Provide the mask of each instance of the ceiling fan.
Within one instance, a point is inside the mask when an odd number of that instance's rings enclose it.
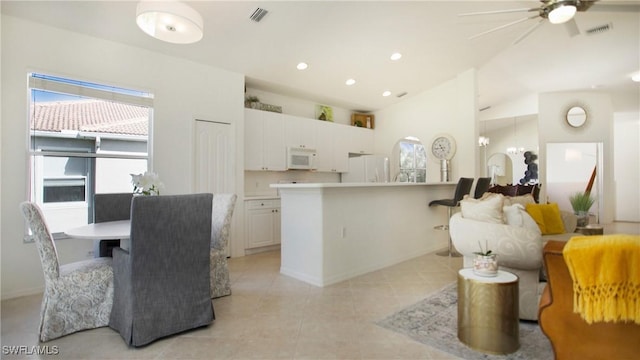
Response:
[[[576,36],[580,33],[574,17],[577,12],[584,12],[590,9],[602,11],[636,11],[640,10],[640,4],[624,4],[620,3],[616,4],[611,3],[607,4],[596,4],[599,0],[540,0],[541,4],[540,7],[511,9],[466,13],[460,14],[457,16],[466,16],[487,15],[511,13],[522,12],[535,12],[535,14],[485,31],[472,36],[468,39],[472,39],[530,20],[539,18],[536,24],[531,27],[516,39],[513,44],[519,43],[546,21],[552,24],[564,24],[570,36]]]

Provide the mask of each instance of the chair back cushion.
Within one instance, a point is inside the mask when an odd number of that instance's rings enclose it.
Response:
[[[228,246],[229,232],[233,213],[237,197],[237,194],[215,194],[213,198],[212,213],[212,225],[211,248],[225,252],[226,252]]]
[[[491,178],[489,177],[479,177],[476,182],[476,186],[474,192],[474,198],[478,199],[482,197],[482,196],[489,188],[491,184]]]
[[[43,215],[37,204],[30,202],[24,202],[20,204],[20,208],[24,217],[28,223],[38,250],[46,282],[50,283],[58,279],[60,271],[56,247]]]
[[[123,220],[127,220],[130,219],[131,209],[131,205],[133,194],[131,193],[104,193],[102,194],[94,194],[94,223]]]
[[[473,178],[467,178],[461,177],[458,182],[456,188],[454,196],[454,201],[456,204],[463,199],[464,196],[469,194],[474,180]]]
[[[139,346],[147,344],[159,338],[209,324],[213,319],[213,309],[210,297],[210,251],[212,220],[212,194],[188,194],[190,195],[137,196],[133,198],[131,209],[131,224],[130,245],[128,254],[121,251],[114,251],[114,306],[109,326],[118,330],[128,344]]]

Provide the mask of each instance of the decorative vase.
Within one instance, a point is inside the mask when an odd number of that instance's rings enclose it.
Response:
[[[484,255],[476,254],[476,256],[473,260],[473,272],[477,275],[487,277],[492,277],[497,276],[498,272],[498,267],[497,258],[496,254]]]
[[[577,226],[580,227],[586,227],[589,223],[589,216],[588,212],[584,211],[579,211],[575,213],[577,217]]]

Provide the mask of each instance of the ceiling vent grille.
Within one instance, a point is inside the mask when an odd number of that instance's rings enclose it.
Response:
[[[403,92],[397,95],[398,99],[399,98],[403,97],[407,95],[407,92]]]
[[[268,10],[261,8],[257,8],[252,14],[250,17],[250,19],[256,22],[260,22],[264,16],[268,13]]]
[[[594,27],[586,30],[586,34],[591,35],[599,34],[611,30],[613,27],[612,23],[607,23],[609,24],[606,24]]]

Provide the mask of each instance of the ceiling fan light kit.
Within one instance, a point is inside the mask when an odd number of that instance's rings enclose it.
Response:
[[[138,3],[136,11],[136,22],[142,31],[155,38],[167,42],[177,44],[188,44],[197,42],[203,38],[203,18],[198,12],[189,6],[183,3],[175,1],[168,1],[164,2],[156,1],[142,1]]]
[[[570,20],[574,17],[577,10],[576,6],[570,3],[559,2],[553,6],[553,8],[548,14],[548,18],[551,24],[561,24],[566,22]]]

